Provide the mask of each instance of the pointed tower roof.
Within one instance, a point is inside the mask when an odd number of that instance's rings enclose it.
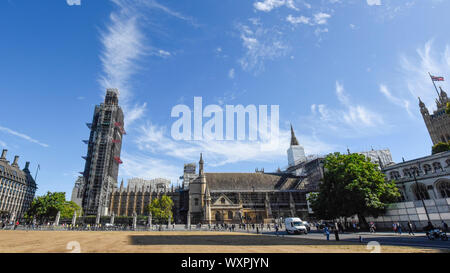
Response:
[[[202,175],[204,174],[204,170],[203,168],[204,162],[202,157],[202,153],[200,154],[199,167],[199,175],[203,176]]]
[[[425,107],[425,105],[423,101],[422,101],[420,97],[418,97],[419,101],[419,106],[421,107]]]
[[[297,139],[296,138],[293,128],[292,123],[291,125],[291,146],[299,145],[299,143]]]

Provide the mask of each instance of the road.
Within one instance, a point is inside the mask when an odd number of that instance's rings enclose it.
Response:
[[[450,250],[450,241],[434,240],[430,240],[426,237],[425,233],[416,233],[414,236],[403,233],[402,235],[395,234],[391,232],[380,232],[375,234],[365,233],[349,233],[339,234],[340,241],[349,241],[358,242],[361,235],[363,243],[367,244],[368,242],[373,241],[378,242],[381,246],[385,245],[400,246],[425,247],[430,248],[443,249]],[[290,237],[301,237],[299,238],[326,240],[326,236],[322,232],[312,231],[306,235],[289,235],[284,231],[279,232],[279,236]],[[263,234],[271,236],[276,236],[274,232],[263,232]],[[336,241],[334,234],[330,234],[330,240]]]

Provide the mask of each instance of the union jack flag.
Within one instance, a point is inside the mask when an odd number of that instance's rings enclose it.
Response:
[[[435,76],[431,76],[432,81],[444,81],[444,77]]]

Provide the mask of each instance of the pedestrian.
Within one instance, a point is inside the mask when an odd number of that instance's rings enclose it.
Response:
[[[408,229],[408,231],[409,235],[413,235],[414,237],[413,227],[411,221],[408,221],[407,225]]]
[[[14,227],[14,230],[16,230],[19,225],[19,221],[17,220]]]
[[[402,234],[402,230],[401,226],[399,222],[397,222],[397,229],[400,236]]]
[[[336,242],[337,241],[339,241],[339,228],[337,223],[335,223],[334,232]]]
[[[448,225],[444,222],[446,221],[442,221],[442,231],[446,233],[447,233],[448,227]]]
[[[329,241],[329,237],[330,233],[328,227],[329,226],[325,226],[324,231],[324,235],[326,236],[326,240]]]
[[[370,225],[370,233],[375,233],[375,229],[376,229],[374,222],[371,222]]]
[[[278,237],[278,233],[279,227],[278,229],[278,224],[275,224],[275,232]]]
[[[395,223],[393,223],[393,229],[394,233],[397,233],[397,224]]]

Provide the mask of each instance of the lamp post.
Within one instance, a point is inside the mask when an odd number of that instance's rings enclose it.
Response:
[[[410,168],[410,170],[413,174],[414,179],[416,187],[417,193],[419,195],[420,199],[422,202],[424,209],[425,210],[428,221],[429,222],[431,222],[427,209],[425,205],[425,203],[422,196],[419,191],[419,185],[416,178],[416,173],[416,169],[412,168]],[[420,171],[418,170],[417,170],[418,173]]]

